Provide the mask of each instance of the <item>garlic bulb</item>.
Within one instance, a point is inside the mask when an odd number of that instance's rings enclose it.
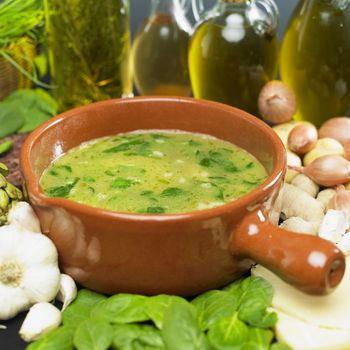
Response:
[[[37,339],[41,336],[56,328],[61,324],[62,318],[61,313],[55,306],[51,304],[46,302],[41,302],[43,303],[38,303],[31,307],[20,329],[19,333],[22,339],[28,342],[33,341]]]
[[[40,223],[32,207],[26,202],[21,201],[16,203],[9,212],[8,217],[8,224],[15,224],[29,231],[34,232],[41,233]]]
[[[50,301],[54,299],[59,289],[60,273],[58,265],[56,248],[49,238],[43,235],[24,230],[19,230],[16,225],[4,225],[0,229],[0,320],[6,320],[27,309],[32,305],[38,302]]]
[[[324,137],[332,138],[337,140],[342,144],[346,141],[350,140],[350,118],[346,117],[335,117],[337,118],[332,118],[328,120],[323,124],[322,125],[319,130],[319,135],[322,139]]]
[[[73,278],[68,275],[64,274],[61,274],[60,284],[60,288],[58,293],[56,297],[56,299],[62,302],[63,303],[62,310],[63,312],[67,306],[76,298],[77,294],[77,288]]]
[[[289,149],[297,154],[304,154],[312,150],[316,145],[318,137],[317,131],[316,127],[311,124],[303,124],[295,127],[290,133],[288,137],[288,145]]]
[[[318,184],[323,186],[330,187],[338,184],[342,184],[350,181],[350,162],[344,158],[340,156],[334,155],[327,155],[316,159],[310,164],[304,167],[292,167],[292,169],[299,171],[309,177]]]
[[[263,119],[274,124],[278,124],[286,122],[291,120],[296,111],[296,102],[294,93],[283,83],[280,81],[273,80],[265,84],[260,93],[258,99],[258,107]]]

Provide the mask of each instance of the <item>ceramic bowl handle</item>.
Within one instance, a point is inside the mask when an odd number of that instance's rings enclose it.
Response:
[[[239,225],[234,231],[231,238],[231,252],[239,258],[249,258],[261,264],[277,274],[284,280],[299,289],[308,294],[320,295],[328,294],[338,285],[342,278],[345,270],[345,258],[343,254],[334,244],[321,238],[311,235],[295,233],[284,230],[269,223],[268,219],[259,208],[245,216]]]

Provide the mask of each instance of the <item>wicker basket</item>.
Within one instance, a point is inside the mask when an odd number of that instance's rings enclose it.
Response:
[[[0,56],[0,100],[4,99],[8,95],[15,90],[21,88],[30,88],[33,83],[14,67],[11,63],[7,61],[4,57]],[[19,65],[30,74],[32,73],[32,67],[31,63],[35,56],[35,47],[28,38],[23,38],[14,43],[8,46],[7,50],[6,50]]]

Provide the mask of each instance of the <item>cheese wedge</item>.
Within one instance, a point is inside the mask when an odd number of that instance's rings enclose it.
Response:
[[[350,331],[350,257],[347,257],[346,264],[347,268],[343,279],[334,292],[326,296],[311,296],[303,293],[292,287],[282,280],[275,274],[260,265],[252,269],[252,274],[263,277],[271,283],[274,289],[274,295],[272,303],[273,308],[290,316],[316,327],[341,330]]]
[[[350,331],[323,328],[315,326],[292,317],[278,310],[274,310],[278,315],[278,322],[275,328],[276,336],[279,341],[287,343],[293,350],[350,350]]]

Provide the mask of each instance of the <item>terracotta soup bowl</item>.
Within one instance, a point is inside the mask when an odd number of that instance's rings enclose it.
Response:
[[[260,263],[280,275],[285,281],[310,294],[325,294],[332,290],[341,280],[344,272],[344,256],[333,244],[315,236],[287,232],[268,223],[267,213],[281,185],[286,168],[285,149],[276,134],[263,122],[242,111],[222,104],[185,98],[170,98],[150,97],[104,101],[75,109],[62,114],[45,123],[29,136],[22,149],[21,164],[29,200],[39,217],[43,232],[52,239],[58,249],[61,268],[83,286],[105,293],[127,292],[151,295],[161,293],[184,295],[192,295],[224,285],[240,276],[256,262]],[[48,198],[39,186],[39,179],[45,168],[58,156],[85,141],[105,136],[139,129],[176,129],[212,135],[235,144],[250,152],[264,165],[269,175],[266,181],[256,189],[239,199],[218,207],[188,213],[167,215],[161,214],[132,214],[94,208],[62,198]]]

